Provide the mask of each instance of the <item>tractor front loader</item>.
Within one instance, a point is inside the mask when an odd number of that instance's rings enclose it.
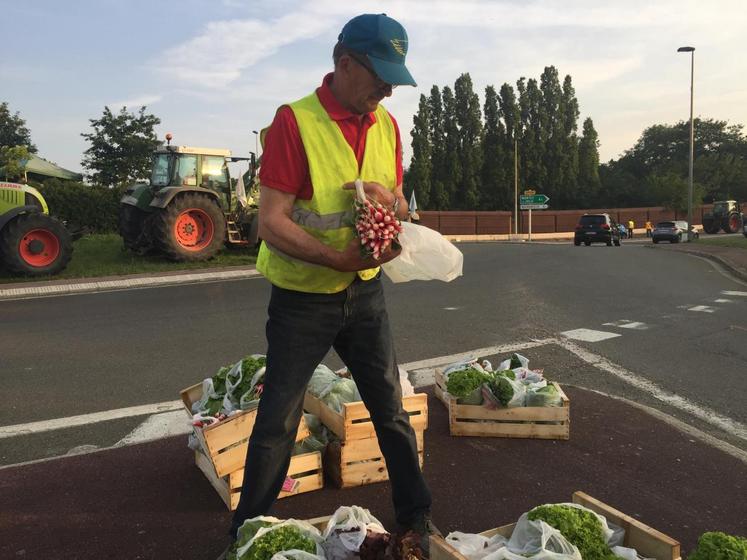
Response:
[[[250,161],[249,169],[240,180],[252,185],[256,171],[256,159],[254,153],[249,157],[233,157],[229,150],[170,145],[171,135],[166,136],[169,143],[157,149],[153,154],[150,184],[138,183],[127,188],[120,204],[119,231],[125,247],[138,253],[161,252],[169,259],[180,261],[198,261],[210,259],[225,245],[255,246],[257,242],[257,205],[241,203],[229,174],[227,162]]]

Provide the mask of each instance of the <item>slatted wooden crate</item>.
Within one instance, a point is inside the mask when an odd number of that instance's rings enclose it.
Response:
[[[364,485],[388,480],[388,474],[383,456],[380,450],[374,427],[368,411],[363,402],[344,403],[341,412],[337,412],[325,404],[322,400],[307,392],[304,405],[306,411],[319,417],[324,425],[338,436],[339,440],[328,445],[323,461],[324,469],[331,481],[342,488]],[[411,424],[416,434],[420,465],[423,466],[423,439],[428,420],[427,394],[416,394],[404,397],[402,401],[404,409],[408,412]]]
[[[623,546],[636,549],[639,555],[657,560],[681,560],[680,543],[668,536],[656,530],[596,499],[582,492],[578,491],[572,495],[572,502],[588,508],[604,516],[608,521],[622,527],[625,531]],[[442,537],[430,536],[430,560],[468,560]],[[480,533],[488,538],[497,534],[510,538],[516,525],[513,523]]]
[[[214,423],[201,429],[194,430],[196,436],[205,455],[211,459],[218,477],[222,477],[243,468],[248,444],[248,439],[251,434],[257,414],[257,409],[245,411],[241,411],[220,422]],[[202,384],[197,384],[182,390],[181,395],[188,416],[192,418],[192,405],[202,397]],[[303,417],[295,441],[300,441],[310,435]]]
[[[435,370],[435,394],[446,406],[449,411],[449,427],[451,436],[468,436],[545,439],[570,439],[570,401],[557,383],[552,382],[561,397],[562,407],[523,407],[492,409],[479,405],[458,404],[456,399],[446,391],[446,378],[441,370]]]
[[[281,491],[277,498],[279,499],[323,488],[323,476],[321,455],[319,451],[292,456],[287,475],[297,481],[298,485],[292,492]],[[238,506],[243,480],[244,468],[237,470],[224,477],[218,477],[212,463],[208,457],[198,450],[195,454],[196,464],[216,490],[228,508],[232,511]]]
[[[222,421],[193,430],[201,449],[195,452],[196,463],[231,510],[236,508],[240,494],[248,441],[255,422],[257,409],[239,412]],[[292,457],[287,475],[300,482],[293,492],[280,492],[279,498],[323,488],[323,476],[320,451]],[[187,415],[192,418],[192,405],[202,397],[202,384],[197,384],[182,390],[181,395]],[[310,433],[302,416],[296,438],[297,442],[309,437]]]

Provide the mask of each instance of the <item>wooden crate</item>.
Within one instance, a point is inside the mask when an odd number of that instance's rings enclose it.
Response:
[[[636,549],[639,555],[658,560],[681,560],[680,543],[668,536],[651,528],[631,517],[582,492],[578,491],[572,495],[572,502],[586,507],[602,515],[609,521],[625,529],[624,546]],[[430,536],[430,560],[468,560],[461,554],[442,537]],[[481,534],[488,537],[498,534],[510,538],[516,523],[485,531]]]
[[[347,488],[385,481],[389,479],[388,473],[383,455],[380,450],[377,437],[363,439],[351,440],[346,442],[336,441],[330,442],[326,448],[323,463],[325,472],[329,479],[339,488]],[[424,432],[420,430],[415,430],[420,467],[423,468],[423,442]]]
[[[328,406],[322,400],[307,392],[305,396],[304,409],[308,412],[317,416],[326,427],[336,434],[343,443],[352,440],[375,438],[376,434],[369,412],[362,401],[347,403],[343,403],[341,412],[337,412]],[[402,402],[404,409],[409,415],[410,423],[416,432],[423,431],[427,428],[428,414],[427,395],[423,393],[403,397]]]
[[[388,472],[369,413],[363,402],[344,403],[342,411],[338,413],[325,404],[322,400],[307,392],[304,407],[307,411],[319,417],[324,425],[337,435],[339,441],[332,442],[327,446],[323,462],[325,472],[331,481],[339,488],[345,488],[364,485],[388,480]],[[423,467],[423,439],[428,420],[427,395],[422,393],[403,397],[402,401],[416,435],[420,466]]]
[[[521,407],[498,409],[492,409],[479,405],[458,404],[455,398],[446,392],[446,380],[442,370],[435,370],[435,394],[446,406],[449,411],[449,427],[451,436],[469,436],[548,439],[570,439],[570,401],[557,383],[552,383],[562,398],[562,407]]]
[[[241,411],[220,422],[214,423],[201,429],[196,428],[194,432],[204,453],[210,460],[218,477],[221,478],[244,468],[248,440],[253,428],[257,412],[256,410]],[[187,388],[180,392],[188,416],[192,418],[192,404],[202,398],[202,383]],[[311,435],[302,416],[295,441],[299,441]]]
[[[323,488],[323,476],[321,454],[319,451],[292,456],[287,474],[287,476],[298,480],[298,485],[294,491],[290,492],[281,491],[277,498],[279,499]],[[231,512],[238,506],[243,481],[244,469],[241,468],[224,477],[218,477],[212,462],[205,454],[198,450],[195,454],[195,460],[197,465],[218,493]]]

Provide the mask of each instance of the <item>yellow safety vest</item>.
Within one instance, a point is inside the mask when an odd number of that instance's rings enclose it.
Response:
[[[343,190],[342,185],[360,178],[364,181],[374,181],[393,191],[396,185],[396,135],[393,123],[386,110],[380,104],[375,113],[376,121],[367,131],[365,152],[360,172],[356,156],[335,121],[331,119],[316,95],[312,94],[290,105],[296,119],[308,161],[313,193],[311,200],[295,199],[292,220],[308,233],[327,245],[342,251],[355,236],[353,224],[355,218],[353,210],[354,190]],[[286,254],[263,240],[257,260],[257,269],[274,285],[291,290],[314,293],[334,293],[344,290],[355,278],[355,272],[341,272],[325,266],[309,263]],[[363,280],[371,279],[379,272],[377,268],[357,272]]]

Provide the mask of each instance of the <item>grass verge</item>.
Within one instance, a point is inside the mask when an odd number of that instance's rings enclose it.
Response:
[[[738,248],[747,249],[747,237],[741,235],[737,236],[730,236],[726,237],[712,236],[705,238],[700,238],[697,242],[698,244],[702,244]]]
[[[0,267],[0,283],[20,282],[127,275],[160,272],[169,272],[210,268],[253,265],[256,261],[256,252],[245,249],[231,248],[224,249],[214,258],[208,261],[189,263],[169,261],[158,255],[139,256],[123,249],[121,237],[116,234],[97,234],[85,236],[75,242],[73,256],[67,268],[61,273],[52,277],[37,277],[33,278],[13,276]]]

